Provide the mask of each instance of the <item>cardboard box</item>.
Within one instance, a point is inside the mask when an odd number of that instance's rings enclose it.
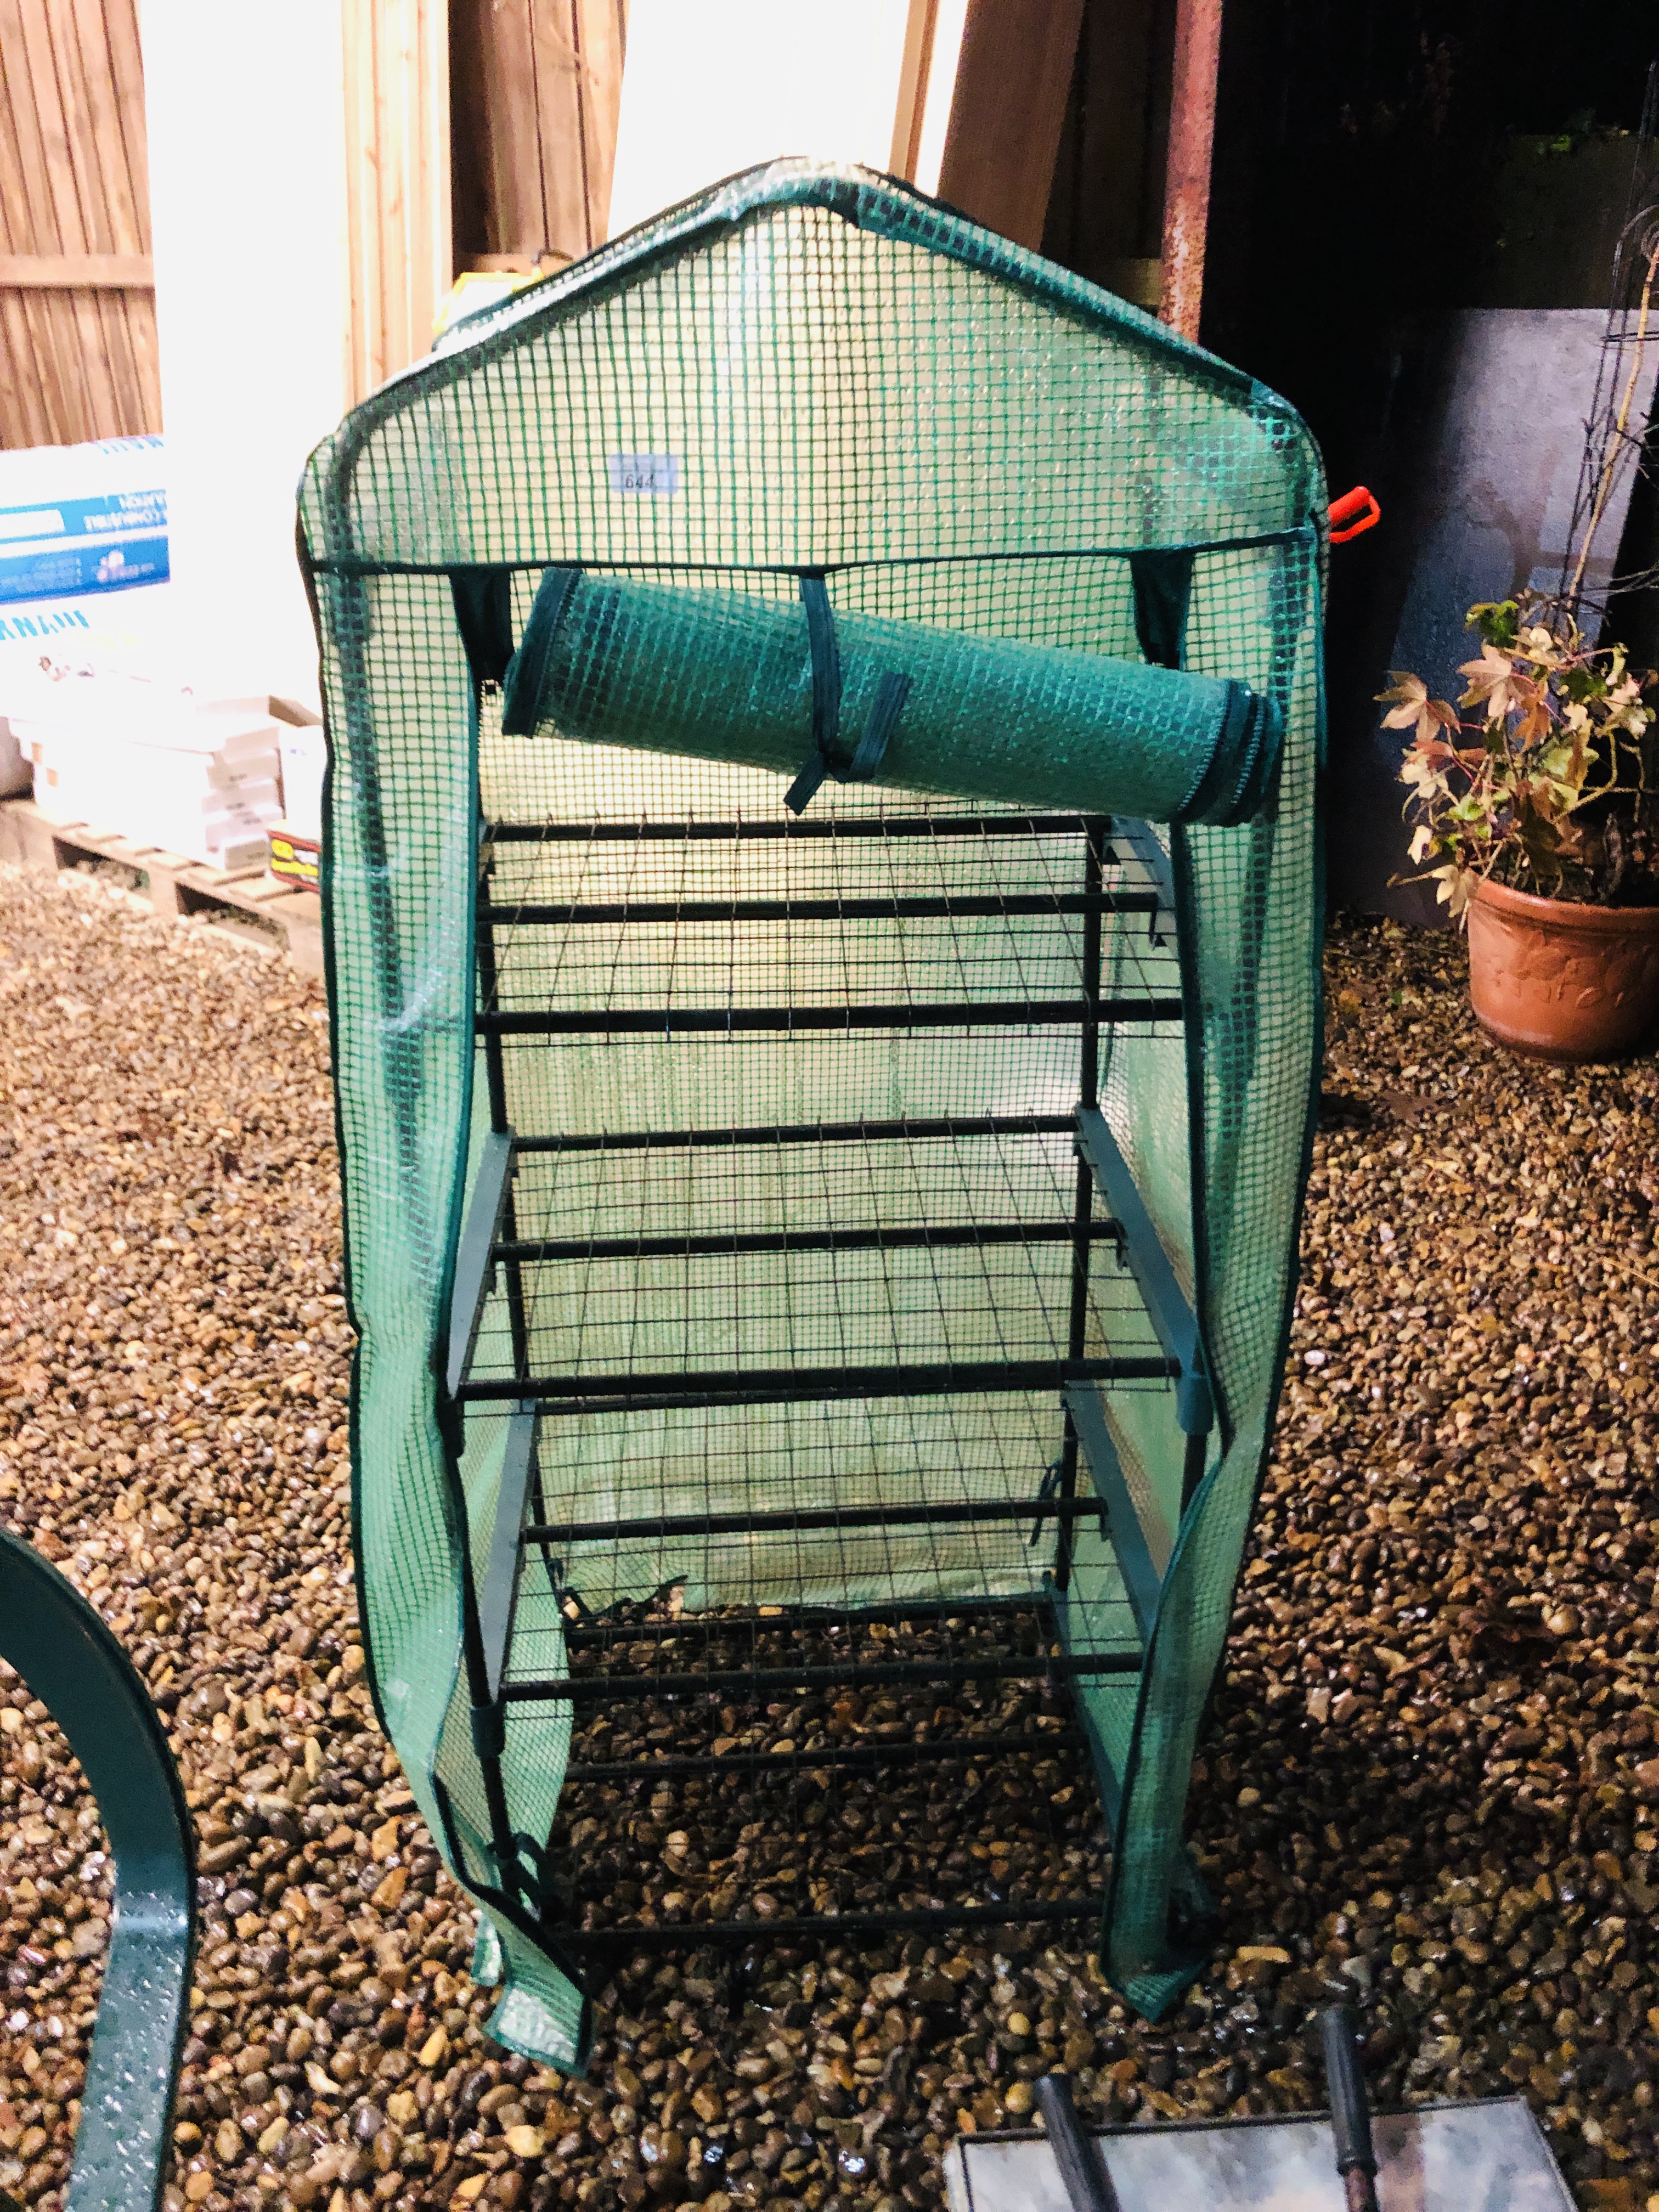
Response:
[[[286,722],[279,725],[283,790],[283,820],[290,832],[313,846],[321,840],[323,785],[327,755],[323,730],[319,723],[299,726]]]
[[[0,454],[0,603],[28,603],[157,584],[169,575],[169,550],[162,438],[157,435],[139,435],[74,446],[21,448]]]
[[[231,869],[263,864],[269,827],[282,814],[274,725],[252,723],[244,718],[224,752],[113,738],[83,729],[20,720],[13,723],[33,768],[35,802],[49,819],[66,824],[78,822],[216,867]]]

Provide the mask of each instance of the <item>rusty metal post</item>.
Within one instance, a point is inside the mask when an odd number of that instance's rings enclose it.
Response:
[[[1164,213],[1160,318],[1185,337],[1199,340],[1216,108],[1223,0],[1178,0]]]

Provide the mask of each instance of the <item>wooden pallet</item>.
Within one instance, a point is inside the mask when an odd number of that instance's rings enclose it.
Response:
[[[88,824],[62,824],[48,819],[29,799],[0,802],[0,860],[52,874],[88,862],[105,860],[132,873],[132,889],[159,915],[196,918],[272,950],[285,950],[290,962],[301,973],[319,975],[324,972],[321,901],[318,894],[284,882],[258,866],[235,872],[215,869]]]

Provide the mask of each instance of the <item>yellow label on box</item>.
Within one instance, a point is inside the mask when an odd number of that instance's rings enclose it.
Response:
[[[270,837],[270,868],[271,873],[314,889],[319,886],[319,857],[316,848],[303,841],[297,841],[280,832],[273,831]]]

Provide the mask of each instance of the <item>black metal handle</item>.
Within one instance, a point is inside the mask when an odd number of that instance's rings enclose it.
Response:
[[[1358,2052],[1356,2018],[1351,2008],[1334,2005],[1320,2013],[1319,2026],[1336,2151],[1337,2172],[1344,2179],[1349,2212],[1377,2212],[1374,2182],[1377,2166],[1372,2143],[1367,2092]]]
[[[1097,2145],[1084,2133],[1073,2106],[1069,2081],[1065,2075],[1046,2075],[1035,2083],[1036,2097],[1073,2212],[1121,2212],[1115,2190]]]

